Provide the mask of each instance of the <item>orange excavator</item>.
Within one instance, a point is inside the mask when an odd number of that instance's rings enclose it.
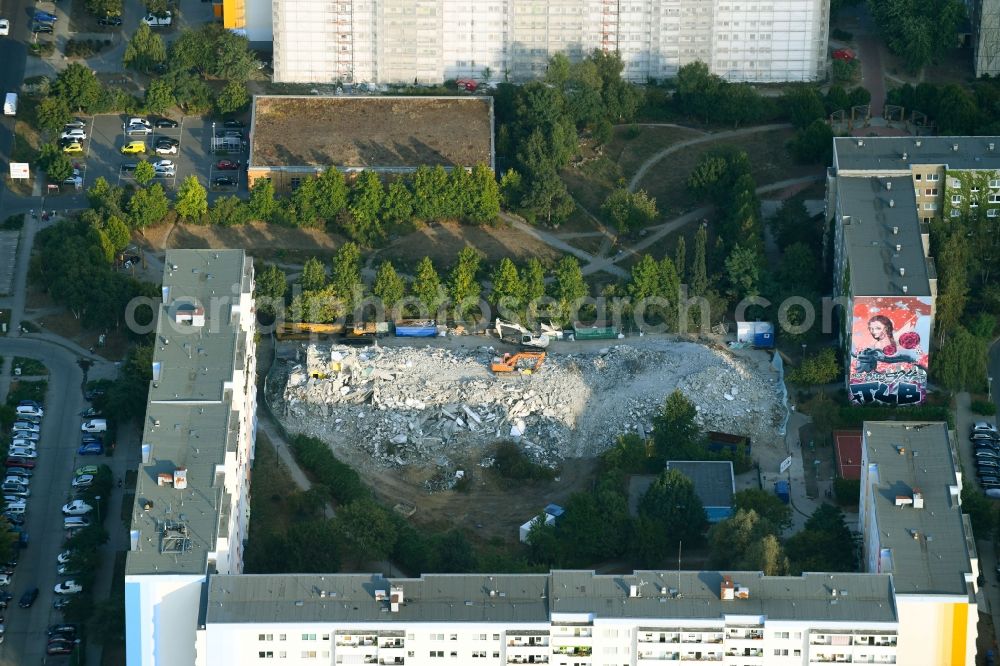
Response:
[[[494,358],[490,369],[495,373],[508,373],[518,370],[519,363],[523,361],[536,361],[532,367],[521,370],[522,374],[530,374],[539,370],[543,363],[546,355],[545,352],[526,352],[507,353],[501,358]]]

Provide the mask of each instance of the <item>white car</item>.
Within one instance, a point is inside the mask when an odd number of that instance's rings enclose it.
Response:
[[[137,126],[141,126],[151,130],[152,124],[147,120],[143,118],[137,117],[131,117],[125,124],[126,127]]]
[[[155,149],[155,153],[161,155],[168,155],[177,154],[178,150],[178,145],[158,145]]]
[[[65,504],[62,508],[62,514],[70,516],[81,516],[90,513],[93,509],[91,506],[82,500],[76,499],[69,503]]]
[[[38,439],[23,438],[19,437],[19,438],[13,440],[10,445],[12,447],[29,448],[33,449],[37,448],[38,443]]]
[[[30,482],[30,478],[19,476],[13,475],[9,475],[4,479],[3,483],[18,483],[23,485],[28,486]]]
[[[8,36],[9,34],[10,24],[8,19],[0,19],[0,36]]]
[[[159,171],[171,171],[176,169],[176,163],[171,160],[163,159],[162,160],[158,160],[153,163],[154,170]]]
[[[72,551],[67,550],[60,553],[57,557],[57,562],[59,565],[63,565],[69,562],[69,561],[72,556]]]
[[[74,139],[72,140],[82,141],[87,139],[87,134],[85,130],[77,128],[67,129],[61,133],[60,138],[63,139]]]
[[[40,425],[24,421],[16,421],[12,427],[12,433],[24,432],[33,433],[40,433]]]
[[[81,475],[74,478],[72,484],[73,488],[84,488],[88,487],[92,485],[94,481],[94,476],[89,474],[85,475]]]
[[[4,573],[0,574],[0,586],[9,586],[12,581],[12,575]]]
[[[66,594],[76,594],[83,591],[82,585],[77,584],[75,580],[69,579],[55,586],[54,589],[55,594],[65,595]]]
[[[10,447],[8,454],[10,456],[25,458],[37,458],[37,452],[35,448],[15,447]]]
[[[151,27],[162,27],[171,25],[172,21],[172,13],[168,11],[159,16],[151,13],[143,17],[142,21]]]
[[[19,405],[16,409],[16,413],[19,417],[20,415],[30,416],[43,417],[45,413],[43,409],[34,405]]]

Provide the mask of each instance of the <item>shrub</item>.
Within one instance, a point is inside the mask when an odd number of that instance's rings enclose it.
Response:
[[[502,478],[509,480],[551,480],[555,478],[555,471],[530,461],[517,444],[511,441],[504,441],[499,444],[495,454],[493,467]]]
[[[848,42],[853,40],[853,33],[844,30],[839,28],[834,28],[830,34],[831,38],[839,41],[843,41]]]
[[[986,416],[991,416],[996,414],[996,408],[995,404],[986,400],[981,400],[977,399],[972,401],[970,405],[970,410],[976,414]]]
[[[851,479],[838,478],[834,480],[833,487],[834,496],[838,504],[843,505],[856,505],[859,503],[860,491],[860,480]]]
[[[8,216],[0,225],[0,229],[7,230],[19,230],[23,227],[24,221],[24,213]]]
[[[303,435],[296,435],[290,439],[291,450],[296,460],[320,483],[329,488],[331,496],[339,503],[343,504],[370,497],[370,493],[361,481],[359,476],[355,470],[335,457],[327,444],[316,438]]]

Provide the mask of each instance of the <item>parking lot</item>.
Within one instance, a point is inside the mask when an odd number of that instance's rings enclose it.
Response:
[[[125,134],[124,126],[130,117],[123,115],[100,115],[86,120],[88,140],[83,143],[84,153],[68,155],[80,169],[83,189],[89,188],[98,177],[103,177],[111,184],[134,184],[133,172],[122,167],[144,160],[155,163],[159,160],[169,160],[177,166],[172,174],[158,174],[154,181],[160,183],[168,191],[174,190],[187,176],[194,175],[210,191],[210,197],[246,190],[245,164],[249,153],[245,130],[227,130],[242,132],[242,139],[224,141],[223,133],[227,131],[220,121],[213,122],[196,115],[174,119],[179,123],[177,128],[153,128],[149,135]],[[167,137],[178,141],[176,154],[157,155],[154,149],[157,139]],[[143,141],[146,147],[146,154],[122,154],[121,147],[133,141]],[[222,160],[240,165],[235,169],[219,169],[215,166]],[[219,141],[212,140],[217,133]]]

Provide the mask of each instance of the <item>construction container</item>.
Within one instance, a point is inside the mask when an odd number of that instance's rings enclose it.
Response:
[[[790,486],[788,480],[781,480],[774,483],[774,491],[776,495],[783,503],[788,504],[790,503]]]
[[[435,337],[437,334],[437,328],[435,320],[402,320],[395,323],[394,329],[396,337]]]
[[[756,321],[754,322],[737,322],[737,341],[743,343],[748,344],[755,348],[762,349],[773,349],[775,344],[774,333],[774,325],[770,322],[764,322]]]
[[[598,322],[593,324],[583,324],[579,322],[574,322],[573,327],[573,331],[574,339],[579,340],[610,339],[617,339],[620,332],[617,327]]]
[[[708,449],[713,452],[719,452],[725,450],[733,453],[737,453],[741,451],[748,457],[751,452],[751,439],[746,436],[713,431],[707,433],[708,443]]]

